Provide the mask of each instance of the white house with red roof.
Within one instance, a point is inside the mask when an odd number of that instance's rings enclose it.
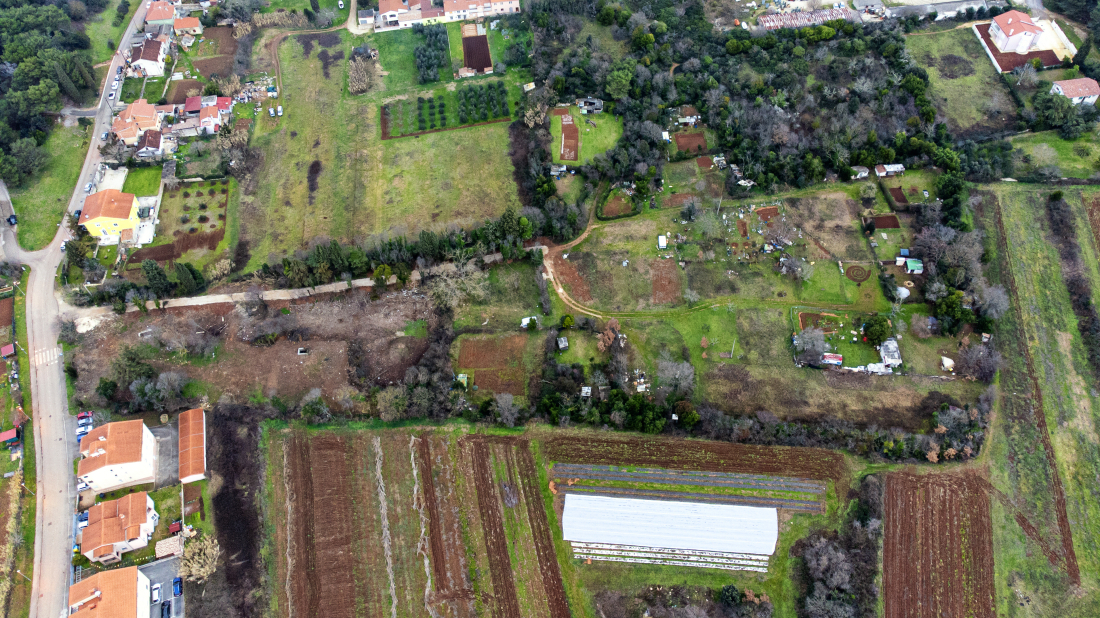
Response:
[[[1049,94],[1056,94],[1069,98],[1074,105],[1086,104],[1095,105],[1100,94],[1100,84],[1092,78],[1085,77],[1075,79],[1058,81],[1054,81]]]
[[[215,134],[220,130],[222,122],[222,116],[216,105],[201,108],[199,115],[200,134]]]
[[[1015,10],[1011,10],[994,17],[989,29],[989,36],[999,50],[1004,53],[1015,52],[1021,54],[1027,54],[1039,44],[1045,32],[1028,14]]]
[[[471,19],[520,12],[520,0],[444,0],[444,13],[447,20],[452,21]]]
[[[157,40],[146,38],[140,46],[132,48],[130,63],[132,67],[150,77],[164,76],[165,66],[164,60],[168,45]]]

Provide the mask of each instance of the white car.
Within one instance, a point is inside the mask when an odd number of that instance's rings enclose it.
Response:
[[[278,116],[282,116],[283,114],[283,108],[280,104],[277,108],[277,114]]]
[[[113,91],[114,90],[117,89],[119,84],[119,82],[116,78],[116,80],[114,80],[111,87]]]
[[[103,132],[103,133],[101,136],[101,141],[107,141],[107,140],[109,133],[110,132]]]
[[[275,117],[275,112],[274,108],[270,108],[269,106],[268,111],[270,117]]]
[[[338,2],[338,6],[341,10],[342,9],[344,8],[344,4],[343,0],[339,0]]]
[[[161,584],[158,583],[153,585],[151,589],[152,599],[152,603],[155,604],[160,602],[160,596]]]
[[[85,194],[86,193],[90,193],[93,185],[93,183],[87,183],[84,187]]]
[[[77,488],[78,492],[83,492],[89,490],[90,486],[86,482],[82,480],[78,480],[77,484]]]
[[[113,91],[108,94],[108,100],[113,100],[115,97],[115,91],[114,93]]]

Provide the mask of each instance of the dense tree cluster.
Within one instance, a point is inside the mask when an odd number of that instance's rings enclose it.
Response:
[[[425,43],[416,47],[414,53],[418,74],[419,83],[426,83],[440,80],[439,71],[443,69],[450,70],[450,61],[449,44],[446,26],[441,24],[425,26],[419,23],[413,25],[413,33],[425,36]]]
[[[484,121],[510,115],[506,88],[503,81],[498,81],[487,85],[481,85],[471,86],[459,89],[456,94],[458,101],[458,117],[461,124]]]
[[[64,10],[55,4],[40,4],[22,0],[9,0],[0,4],[0,85],[0,179],[13,186],[21,186],[46,163],[47,156],[42,147],[51,128],[51,121],[43,113],[60,110],[64,99],[81,105],[95,96],[98,86],[87,50],[91,47],[91,41],[82,31],[82,26],[72,22],[86,19],[91,11],[102,11],[107,4],[101,0],[85,3],[77,1],[66,4]]]

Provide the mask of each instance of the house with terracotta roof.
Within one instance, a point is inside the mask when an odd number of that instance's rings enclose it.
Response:
[[[106,245],[117,244],[121,239],[123,232],[135,229],[140,221],[138,214],[139,202],[134,194],[124,193],[115,189],[106,189],[89,195],[85,200],[79,222],[92,236],[96,236],[100,244]]]
[[[142,71],[146,76],[155,77],[163,76],[165,69],[164,60],[168,45],[157,40],[146,38],[140,46],[132,48],[130,63],[132,68]]]
[[[118,499],[99,503],[88,509],[88,523],[81,535],[80,551],[89,561],[104,564],[112,564],[120,561],[123,553],[147,547],[159,519],[153,500],[146,492],[137,492]]]
[[[162,132],[155,130],[151,130],[143,133],[138,142],[136,149],[135,156],[144,158],[160,156],[163,152],[162,143]]]
[[[170,2],[158,0],[152,3],[147,11],[145,21],[146,25],[164,25],[173,26],[176,18],[176,13],[175,6]]]
[[[379,0],[379,15],[384,26],[393,26],[398,25],[398,16],[412,11],[419,11],[421,7],[421,0]]]
[[[206,461],[205,436],[205,414],[203,409],[199,408],[186,411],[179,415],[179,475],[181,483],[192,483],[205,478]]]
[[[1043,36],[1043,30],[1028,14],[1015,10],[1011,10],[994,17],[989,29],[989,36],[998,49],[1003,53],[1015,52],[1021,54],[1027,54],[1040,42]]]
[[[207,134],[215,134],[220,130],[222,122],[220,111],[216,105],[201,108],[199,113],[200,133]]]
[[[147,576],[140,572],[137,565],[125,568],[102,571],[89,576],[70,586],[68,598],[68,618],[150,618],[151,604],[151,585]]]
[[[194,17],[185,17],[181,18],[176,18],[173,23],[173,30],[176,35],[192,35],[196,36],[201,35],[203,31],[203,27],[199,19]]]
[[[1049,94],[1056,94],[1069,98],[1074,105],[1086,104],[1095,105],[1100,94],[1100,85],[1095,79],[1085,77],[1075,79],[1058,81],[1054,81]]]
[[[514,13],[519,13],[521,10],[519,0],[444,0],[444,13],[448,21],[475,19],[483,17]]]
[[[158,112],[155,106],[148,103],[146,99],[138,99],[125,107],[112,122],[112,131],[116,137],[128,146],[136,145],[142,133],[148,130],[161,130],[162,114]]]
[[[157,457],[155,438],[141,420],[132,420],[105,424],[92,430],[80,440],[80,458],[76,475],[96,492],[100,493],[124,487],[155,482]]]

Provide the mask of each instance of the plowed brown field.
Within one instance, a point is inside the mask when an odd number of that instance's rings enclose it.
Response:
[[[481,516],[490,563],[493,567],[491,573],[495,597],[491,606],[492,618],[517,618],[521,615],[515,588],[515,584],[507,541],[504,529],[500,500],[497,494],[490,465],[488,445],[482,439],[468,442],[473,453],[474,482],[476,487],[479,512]]]
[[[884,577],[886,618],[917,618],[949,616],[994,617],[993,555],[991,531],[990,501],[981,479],[967,474],[924,474],[894,473],[887,476],[885,506]]]
[[[834,481],[837,488],[847,488],[847,469],[841,454],[822,449],[734,444],[721,442],[701,442],[656,438],[624,437],[569,436],[558,434],[548,438],[543,442],[546,459],[554,462],[654,467],[724,472],[756,473]]]
[[[492,337],[488,338],[464,339],[461,344],[458,365],[463,368],[505,368],[522,361],[526,339],[525,335],[514,335],[506,337],[496,338]]]

